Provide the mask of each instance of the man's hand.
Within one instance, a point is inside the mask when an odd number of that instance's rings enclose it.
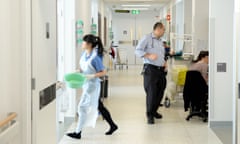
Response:
[[[144,57],[149,59],[153,61],[156,60],[157,60],[158,56],[157,54],[146,54]]]

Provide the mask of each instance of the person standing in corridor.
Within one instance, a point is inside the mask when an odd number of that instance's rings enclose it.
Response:
[[[161,38],[164,34],[165,30],[165,26],[160,22],[158,22],[154,24],[152,33],[148,34],[142,38],[136,48],[135,53],[138,57],[143,58],[144,64],[142,73],[144,78],[144,88],[146,95],[146,110],[147,120],[148,124],[154,124],[154,118],[161,119],[162,115],[161,114],[157,112],[160,103],[163,97],[165,87],[166,87],[165,66],[165,50],[163,45],[163,41]]]

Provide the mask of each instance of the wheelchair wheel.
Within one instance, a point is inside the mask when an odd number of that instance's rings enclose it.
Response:
[[[169,108],[171,104],[170,99],[166,97],[164,103],[165,107],[168,108]]]

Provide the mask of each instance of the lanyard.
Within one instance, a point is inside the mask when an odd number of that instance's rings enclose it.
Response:
[[[154,47],[154,36],[153,38],[152,33],[150,34],[151,38],[151,45],[153,49]]]

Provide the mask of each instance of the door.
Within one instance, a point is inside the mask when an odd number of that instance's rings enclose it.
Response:
[[[134,48],[132,45],[133,40],[135,36],[133,35],[135,34],[134,27],[134,21],[135,21],[132,17],[127,14],[121,14],[115,13],[112,21],[113,25],[114,41],[115,44],[113,44],[119,46],[117,47],[116,48],[119,54],[116,56],[119,56],[121,61],[123,62],[127,62],[125,61],[128,60],[128,64],[135,64],[134,60],[135,56],[133,54]]]
[[[32,0],[32,63],[32,144],[56,144],[56,103],[55,99],[56,95],[56,90],[55,85],[57,78],[57,62],[56,64],[57,56],[57,49],[56,28],[57,30],[56,21],[57,12],[56,7],[57,7],[56,0]]]
[[[128,64],[132,65],[141,64],[143,63],[142,59],[139,58],[135,56],[135,50],[137,45],[139,41],[144,35],[149,34],[152,32],[152,28],[154,24],[156,21],[155,17],[157,14],[157,12],[147,11],[140,11],[139,15],[134,15],[130,13],[125,14],[119,13],[114,13],[113,16],[113,25],[114,41],[118,46],[119,51],[126,51],[127,56]],[[121,56],[120,54],[120,58],[121,60]]]
[[[237,140],[237,143],[240,144],[240,133],[239,135],[240,131],[240,57],[239,59],[240,51],[240,44],[239,40],[240,36],[240,28],[238,27],[240,23],[240,10],[239,10],[236,15],[236,41],[237,39],[236,44],[236,56],[237,60],[236,64],[237,68],[236,67],[237,71],[237,78],[238,88],[237,93],[238,95],[236,107],[236,113],[234,114],[238,115],[236,117],[236,126],[237,126],[235,131],[235,135]]]

